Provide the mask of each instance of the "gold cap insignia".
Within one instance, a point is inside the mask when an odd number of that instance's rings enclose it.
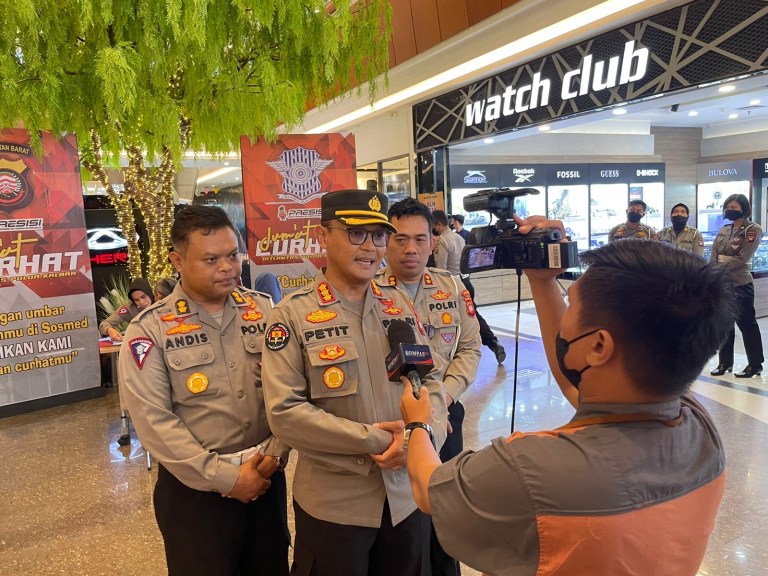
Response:
[[[368,204],[371,209],[372,210],[377,212],[381,211],[381,209],[382,205],[377,196],[374,196],[369,200]]]
[[[196,372],[189,376],[186,382],[186,385],[189,391],[194,394],[198,394],[203,392],[208,389],[209,381],[207,376],[198,372]]]

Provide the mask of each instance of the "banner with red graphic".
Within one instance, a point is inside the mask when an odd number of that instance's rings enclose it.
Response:
[[[99,386],[98,337],[91,271],[85,224],[79,161],[75,136],[66,136],[57,141],[51,133],[42,133],[42,156],[37,156],[30,145],[29,133],[22,129],[0,130],[0,407]]]
[[[319,134],[315,135],[282,135],[272,144],[260,140],[254,144],[246,137],[241,137],[241,155],[248,248],[251,261],[251,278],[255,280],[261,272],[268,271],[277,275],[283,292],[288,292],[307,284],[325,263],[325,257],[315,237],[315,228],[319,226],[321,207],[320,199],[323,194],[331,191],[357,188],[354,135]]]

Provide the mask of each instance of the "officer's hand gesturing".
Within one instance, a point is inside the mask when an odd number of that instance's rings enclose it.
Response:
[[[383,469],[394,470],[398,470],[406,466],[407,454],[404,449],[404,429],[405,423],[401,420],[396,421],[375,423],[373,425],[378,428],[392,433],[392,441],[389,447],[381,454],[371,454],[372,459]]]
[[[235,498],[245,503],[254,500],[265,493],[269,488],[271,484],[271,480],[263,477],[259,474],[258,468],[265,457],[263,454],[258,454],[250,460],[240,465],[240,472],[237,480],[231,492],[225,495],[228,497]]]

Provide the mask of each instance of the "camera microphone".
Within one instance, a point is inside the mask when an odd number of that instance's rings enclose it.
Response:
[[[405,320],[393,319],[388,327],[387,335],[391,350],[385,361],[389,380],[393,382],[400,382],[400,378],[403,374],[410,380],[414,397],[418,399],[421,386],[421,378],[426,376],[434,366],[429,346],[417,344],[414,330]]]

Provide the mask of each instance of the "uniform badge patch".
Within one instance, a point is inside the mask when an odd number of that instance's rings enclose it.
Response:
[[[454,340],[455,336],[455,332],[449,332],[447,333],[441,333],[441,337],[444,341],[445,343],[450,344]]]
[[[189,314],[190,310],[189,309],[189,305],[187,301],[183,299],[175,301],[175,310],[178,315],[184,315]]]
[[[705,246],[704,245],[703,238],[700,236],[698,239],[698,245],[701,247]]]
[[[397,315],[401,315],[403,311],[401,308],[398,308],[393,306],[389,306],[383,309],[383,310],[386,314],[395,316]]]
[[[423,279],[424,277],[424,285],[427,286],[433,286],[433,281],[430,274],[426,274],[425,272]]]
[[[167,335],[185,334],[202,328],[202,325],[198,324],[187,324],[182,322],[174,327],[173,327],[166,331]]]
[[[382,298],[383,294],[380,288],[377,283],[373,280],[371,280],[371,289],[373,294],[378,298]]]
[[[345,355],[347,350],[339,346],[334,344],[335,345],[328,345],[320,352],[319,357],[324,360],[335,360]]]
[[[370,199],[370,200],[368,204],[372,211],[378,212],[381,211],[382,206],[380,201],[379,201],[378,197],[374,196]]]
[[[439,290],[435,293],[431,295],[431,298],[435,300],[442,301],[448,299],[451,295],[450,293],[444,292],[440,289],[437,289]]]
[[[345,378],[345,374],[341,369],[335,366],[330,366],[323,374],[323,381],[327,388],[332,389],[340,388],[344,384]]]
[[[317,288],[317,292],[320,299],[323,303],[328,303],[335,302],[336,298],[331,289],[330,288],[329,284],[325,282],[321,282]]]
[[[754,242],[757,237],[757,231],[753,229],[751,229],[746,232],[746,238],[749,243]]]
[[[231,295],[233,299],[237,304],[241,304],[245,303],[245,299],[243,297],[238,291],[232,291]]]
[[[398,285],[397,284],[397,279],[395,275],[391,275],[388,277],[388,281],[389,285],[394,286]]]
[[[444,325],[447,325],[452,323],[452,317],[450,313],[445,312],[441,314],[441,319]]]
[[[265,344],[269,350],[276,351],[283,349],[288,343],[290,339],[290,332],[287,326],[282,323],[275,323],[266,332]]]
[[[329,321],[337,317],[337,313],[331,311],[327,311],[319,309],[315,311],[310,313],[306,316],[306,320],[312,323],[320,323],[324,322]]]
[[[120,306],[122,307],[118,308],[117,313],[120,315],[126,315],[130,313],[129,309],[125,306]]]
[[[258,311],[254,309],[249,309],[242,315],[242,319],[248,321],[257,321],[263,318],[263,314]]]
[[[466,289],[461,292],[462,299],[464,299],[467,313],[470,316],[475,316],[476,312],[474,304],[468,290]]]
[[[133,358],[140,370],[142,369],[149,352],[154,346],[154,342],[150,339],[145,337],[131,339],[128,344]]]
[[[208,377],[202,373],[196,372],[189,376],[186,382],[186,385],[189,391],[194,394],[198,394],[203,392],[208,389],[209,382]]]
[[[170,322],[176,320],[176,317],[174,313],[167,313],[159,318],[165,322]]]

